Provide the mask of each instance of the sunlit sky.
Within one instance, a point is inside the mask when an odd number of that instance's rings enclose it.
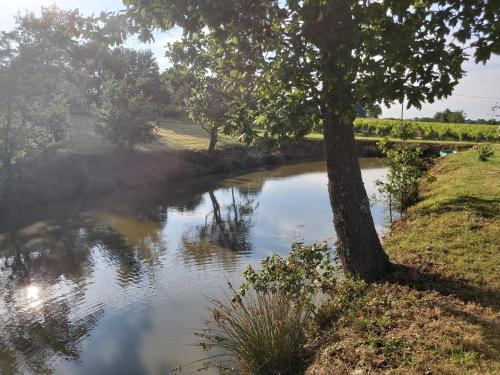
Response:
[[[485,65],[479,65],[469,62],[464,65],[467,75],[456,88],[454,94],[447,99],[424,105],[421,111],[413,108],[404,111],[404,118],[431,116],[436,112],[448,108],[455,110],[464,110],[468,118],[474,119],[481,118],[493,118],[492,108],[496,103],[500,103],[500,56],[495,56]],[[47,6],[55,4],[64,9],[73,9],[77,8],[84,14],[98,13],[102,11],[114,11],[125,8],[120,0],[0,0],[0,30],[10,30],[14,24],[13,15],[20,11],[28,10],[38,12],[41,6]],[[135,41],[126,42],[130,46],[151,49],[157,57],[161,68],[165,68],[169,65],[169,61],[164,55],[164,46],[180,36],[179,30],[174,30],[157,36],[156,41],[148,45],[140,45]],[[398,103],[389,108],[384,108],[383,117],[400,117],[401,107]],[[500,116],[500,109],[496,114]]]

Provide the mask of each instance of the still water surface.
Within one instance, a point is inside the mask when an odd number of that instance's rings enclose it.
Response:
[[[238,284],[242,269],[273,252],[287,254],[291,241],[334,240],[331,212],[327,194],[324,162],[308,162],[254,172],[231,178],[213,177],[197,179],[187,183],[143,189],[86,200],[57,204],[0,219],[0,374],[167,374],[181,363],[186,374],[195,372],[199,365],[190,363],[208,355],[194,344],[193,330],[203,327],[208,315],[209,297],[222,295],[227,280]],[[385,171],[379,159],[361,159],[363,177],[369,196],[375,194],[375,180],[382,177]],[[375,204],[372,208],[378,231],[384,230],[385,210],[382,204]]]

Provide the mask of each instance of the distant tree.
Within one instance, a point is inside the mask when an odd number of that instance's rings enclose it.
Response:
[[[360,103],[356,106],[356,116],[359,117],[363,118],[367,117],[372,118],[377,118],[382,115],[382,110],[380,106],[376,104],[369,105]]]
[[[368,116],[368,117],[375,118],[379,118],[382,114],[382,110],[380,106],[378,105],[373,105],[369,107],[367,112]]]
[[[189,116],[205,130],[209,135],[209,140],[208,151],[214,151],[218,139],[219,129],[224,127],[228,122],[228,116],[230,109],[230,100],[229,96],[224,90],[221,83],[217,78],[205,76],[197,79],[197,85],[193,88],[191,97],[187,100],[187,109]]]
[[[168,73],[164,75],[165,83],[170,86],[170,90],[178,105],[183,105],[190,118],[201,126],[209,135],[208,151],[214,151],[220,133],[242,136],[244,141],[252,140],[253,125],[255,120],[251,108],[255,106],[255,97],[252,93],[239,89],[245,80],[241,77],[242,82],[238,85],[234,85],[219,69],[220,55],[221,51],[216,44],[207,44],[203,49],[190,49],[186,51],[186,45],[178,42],[169,45],[167,54],[175,64]],[[238,71],[234,71],[229,74],[237,75]]]
[[[141,89],[146,97],[160,108],[168,103],[169,96],[160,79],[159,67],[156,58],[150,50],[143,51],[122,47],[117,47],[112,49],[107,53],[103,57],[102,65],[103,81],[110,76],[118,80],[122,79],[126,76],[141,84]]]
[[[120,79],[110,78],[104,81],[102,88],[102,96],[99,105],[95,107],[95,112],[97,119],[97,130],[104,138],[117,145],[121,149],[131,150],[139,143],[145,143],[153,141],[155,137],[156,125],[154,121],[157,117],[154,109],[154,105],[144,93],[143,88],[144,82],[127,75]]]
[[[85,110],[90,103],[94,103],[99,94],[101,82],[106,76],[106,70],[104,64],[112,46],[118,45],[124,42],[128,32],[126,16],[102,12],[99,16],[85,17],[76,10],[61,10],[54,5],[49,7],[42,7],[40,16],[28,12],[16,16],[16,29],[8,35],[16,39],[15,44],[37,46],[38,50],[44,52],[46,63],[61,67],[64,71],[64,78],[67,84],[72,86],[68,93],[71,108],[77,110]]]
[[[438,112],[434,115],[434,119],[436,122],[449,123],[465,123],[466,119],[465,114],[463,110],[455,111],[451,111],[450,109],[446,109],[446,110],[439,112]]]

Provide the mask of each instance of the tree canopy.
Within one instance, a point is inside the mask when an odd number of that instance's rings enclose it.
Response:
[[[484,62],[494,53],[500,53],[498,30],[498,2],[473,0],[459,2],[446,0],[423,1],[319,1],[277,1],[251,0],[243,2],[239,1],[213,0],[177,2],[173,1],[125,0],[138,25],[142,27],[142,38],[150,38],[152,27],[167,29],[177,25],[183,28],[186,54],[214,40],[219,41],[223,52],[218,54],[225,62],[218,68],[228,73],[236,71],[255,73],[266,82],[274,85],[287,83],[281,94],[298,100],[301,96],[313,99],[322,91],[325,73],[321,61],[329,56],[338,63],[331,66],[344,79],[335,85],[340,94],[344,93],[349,104],[346,112],[352,112],[352,97],[361,102],[390,102],[405,99],[408,105],[419,107],[424,100],[430,101],[449,95],[463,74],[461,65],[468,55],[472,54],[477,62]]]
[[[100,104],[96,108],[95,112],[97,117],[97,128],[98,132],[111,142],[116,144],[122,149],[132,150],[139,143],[144,143],[152,141],[155,137],[156,124],[153,122],[157,117],[153,103],[144,93],[144,89],[145,81],[128,75],[125,75],[122,79],[110,78],[104,81],[102,91],[102,96]]]

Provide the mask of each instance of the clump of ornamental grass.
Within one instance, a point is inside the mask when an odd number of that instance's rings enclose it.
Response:
[[[290,375],[302,373],[306,362],[304,346],[307,340],[307,330],[311,311],[306,304],[301,304],[298,300],[289,298],[286,294],[279,292],[274,293],[251,290],[243,296],[238,294],[231,288],[232,296],[228,295],[223,300],[213,300],[212,314],[216,328],[204,331],[198,335],[202,337],[204,347],[222,350],[230,355],[231,360],[227,364],[227,368],[236,367],[241,374],[282,375],[286,374]]]

